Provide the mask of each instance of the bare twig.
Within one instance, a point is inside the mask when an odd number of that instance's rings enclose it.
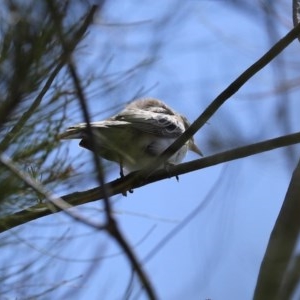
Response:
[[[293,0],[293,21],[295,28],[298,24],[299,26],[300,20],[300,0]],[[300,41],[300,37],[298,36],[299,41]]]
[[[160,165],[170,157],[177,151],[181,148],[183,144],[191,138],[209,119],[224,103],[227,100],[239,90],[246,82],[263,68],[269,63],[277,56],[291,43],[299,36],[300,32],[300,24],[298,24],[280,40],[266,53],[246,70],[235,80],[220,94],[216,97],[213,101],[205,110],[191,125],[178,139],[159,156],[155,163],[152,163],[144,173],[148,174],[152,172]]]
[[[27,185],[31,188],[37,193],[43,196],[48,202],[46,205],[51,212],[64,211],[68,215],[77,221],[79,221],[87,225],[96,229],[101,229],[105,228],[101,225],[91,221],[91,220],[82,218],[82,215],[74,211],[74,208],[71,212],[72,205],[68,203],[60,197],[55,196],[44,188],[42,184],[41,184],[34,178],[27,173],[20,170],[16,165],[9,157],[2,153],[0,156],[0,162]]]
[[[145,180],[141,179],[141,176],[136,176],[136,173],[132,173],[122,178],[113,181],[106,184],[105,187],[109,193],[109,196],[120,194],[125,190],[137,188],[160,180],[167,179],[171,176],[181,175],[190,172],[202,169],[226,162],[231,161],[253,155],[279,148],[295,144],[300,142],[300,133],[296,133],[290,135],[284,136],[254,144],[237,148],[216,154],[197,160],[175,166],[167,170],[159,170],[155,172]],[[0,233],[15,227],[50,214],[54,213],[48,208],[46,204],[39,204],[34,206],[0,219]],[[74,206],[80,205],[102,199],[103,195],[103,187],[99,187],[82,192],[77,192],[70,194],[61,197],[64,201]],[[139,175],[141,172],[137,172]]]
[[[114,218],[112,212],[106,185],[105,184],[103,168],[99,156],[93,151],[93,157],[99,183],[103,187],[102,191],[107,219],[105,228],[108,232],[118,243],[123,250],[133,268],[137,274],[142,285],[146,292],[149,299],[157,299],[152,285],[133,251],[120,230],[116,220]],[[90,123],[90,115],[88,111],[87,104],[78,74],[71,57],[68,62],[69,71],[74,83],[77,93],[84,119],[87,125],[87,132],[90,137],[91,147],[94,148],[95,142],[95,138]],[[68,46],[64,38],[58,10],[56,8],[53,2],[49,0],[48,4],[53,16],[53,19],[57,21],[57,32],[64,50],[67,54]]]
[[[61,14],[53,1],[49,0],[48,5],[51,12],[53,21],[55,22],[57,34],[60,40],[64,52],[64,56],[69,57],[68,61],[68,65],[69,71],[75,87],[85,122],[87,123],[87,131],[90,136],[92,147],[95,143],[94,135],[90,123],[90,115],[88,111],[87,104],[81,83],[81,81],[77,73],[76,67],[71,56],[72,52],[70,52],[69,45],[65,38],[63,31],[62,20]],[[103,170],[99,156],[93,152],[93,157],[96,170],[98,177],[99,184],[104,187],[104,175]],[[104,189],[104,200],[105,206],[107,213],[108,219],[111,215],[111,210],[109,200]],[[98,8],[96,5],[93,5],[91,11],[94,13],[89,15],[91,16],[84,21],[87,28],[92,22],[94,14]]]
[[[47,199],[54,203],[57,210],[65,210],[68,206],[60,205],[66,203],[58,200],[63,200],[73,205],[77,205],[93,201],[104,198],[106,203],[106,212],[108,221],[105,228],[116,240],[124,251],[137,274],[150,299],[156,299],[153,289],[147,277],[129,245],[121,233],[117,224],[111,213],[108,197],[114,194],[123,192],[128,189],[135,188],[172,176],[183,174],[189,172],[228,161],[240,158],[300,142],[300,133],[294,134],[231,150],[188,163],[177,166],[169,170],[158,170],[150,176],[147,176],[163,161],[164,161],[174,153],[193,135],[202,127],[205,123],[220,107],[225,101],[235,93],[255,74],[265,66],[296,38],[298,37],[300,30],[299,24],[259,60],[243,73],[216,98],[184,134],[172,145],[163,154],[157,161],[157,165],[153,164],[148,170],[128,175],[122,178],[104,185],[101,166],[96,163],[97,159],[95,155],[95,161],[99,175],[99,180],[101,187],[82,193],[78,193],[58,198],[51,198],[53,195],[43,194]],[[0,230],[4,231],[34,219],[53,213],[45,204],[41,204],[7,217],[0,220]],[[85,122],[89,124],[89,115],[85,105],[85,99],[75,67],[70,59],[69,67],[85,117]],[[71,53],[67,52],[69,45],[66,45],[61,31],[61,40],[64,47],[65,54],[68,53],[68,58]],[[10,164],[6,164],[5,157],[1,156],[1,162],[13,171]],[[30,186],[34,186],[27,182]]]
[[[60,58],[60,60],[48,78],[40,92],[26,112],[23,114],[16,124],[5,137],[0,143],[0,147],[1,151],[5,151],[6,148],[19,131],[20,131],[28,120],[33,114],[40,104],[43,99],[44,95],[46,94],[55,78],[63,67],[68,61],[68,58],[74,50],[86,32],[94,15],[96,11],[95,7],[92,8],[87,15],[81,27],[77,31],[74,35],[74,38],[70,44],[68,48],[68,52]]]
[[[291,261],[293,253],[299,237],[300,225],[300,205],[299,201],[300,197],[300,191],[299,187],[300,177],[300,161],[295,169],[287,192],[280,212],[275,225],[272,231],[266,252],[261,265],[254,297],[255,300],[272,299],[276,300],[283,299],[289,299],[280,297],[285,293],[284,287],[287,271]]]

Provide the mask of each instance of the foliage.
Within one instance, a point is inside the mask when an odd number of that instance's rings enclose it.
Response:
[[[299,14],[299,1],[293,0],[294,29],[290,31],[259,59],[242,73],[212,101],[186,132],[149,168],[107,183],[108,165],[93,154],[92,166],[84,174],[80,172],[81,164],[80,154],[70,159],[68,148],[58,138],[62,128],[76,116],[88,123],[97,112],[92,109],[86,97],[93,93],[110,98],[121,95],[125,87],[131,92],[123,99],[127,100],[152,90],[141,85],[147,69],[156,59],[161,45],[158,38],[149,51],[152,56],[146,59],[142,59],[130,68],[110,75],[109,70],[113,60],[105,44],[101,45],[102,65],[92,74],[85,73],[78,65],[77,60],[86,50],[85,45],[94,22],[101,20],[101,13],[105,8],[104,1],[99,1],[98,5],[92,5],[87,1],[16,1],[8,0],[1,3],[0,54],[0,153],[1,157],[0,172],[0,208],[1,212],[0,229],[2,233],[12,233],[3,237],[3,247],[9,245],[13,248],[17,240],[35,249],[33,240],[22,236],[15,228],[28,222],[64,211],[65,215],[73,221],[72,225],[87,227],[93,236],[104,232],[118,245],[134,272],[123,295],[130,298],[136,275],[140,285],[148,298],[157,299],[156,291],[135,250],[127,240],[113,212],[111,196],[121,194],[157,181],[278,148],[299,143],[300,139],[299,133],[289,134],[225,151],[221,151],[224,141],[216,133],[207,138],[207,144],[218,153],[199,160],[177,166],[168,170],[155,171],[155,167],[174,152],[212,118],[228,99],[272,61],[300,35]],[[295,171],[280,214],[274,227],[258,278],[254,299],[287,299],[294,293],[300,280],[297,270],[299,258],[293,256],[300,227],[298,223],[297,185],[299,174],[299,164]],[[17,299],[25,292],[27,299],[43,299],[62,286],[79,279],[83,285],[95,268],[92,260],[83,280],[80,276],[43,285],[43,277],[38,278],[37,287],[27,286],[27,278],[33,278],[36,272],[42,273],[54,258],[64,261],[73,260],[62,255],[65,245],[71,237],[60,236],[54,236],[40,252],[39,258],[25,261],[17,259],[13,265],[7,260],[2,268],[1,281],[6,284],[0,288],[0,295],[8,296],[16,284],[20,286],[14,294]],[[79,211],[76,206],[102,199],[102,214],[92,218]],[[257,10],[246,1],[227,1],[233,7],[255,15]],[[185,220],[148,257],[157,251],[191,220]],[[95,188],[79,192],[78,188],[91,183],[99,185]],[[272,10],[272,6],[262,6],[261,10],[268,15]],[[111,100],[110,110],[118,109],[118,102]],[[267,23],[269,35],[274,37],[271,23]],[[57,254],[48,256],[48,248],[54,248]],[[168,15],[163,21],[172,23],[172,18]],[[66,192],[66,195],[58,197],[55,192]],[[13,279],[19,273],[25,274],[22,278]],[[41,232],[40,240],[49,233]],[[132,82],[140,87],[132,89]],[[163,33],[157,29],[157,37]],[[51,235],[55,230],[51,223]],[[94,90],[94,81],[99,85]],[[69,193],[75,187],[77,192]],[[280,268],[275,264],[280,260]],[[12,235],[17,239],[12,242]]]

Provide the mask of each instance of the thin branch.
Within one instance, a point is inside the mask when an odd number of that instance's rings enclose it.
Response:
[[[82,192],[77,192],[70,194],[61,197],[64,201],[74,206],[80,205],[102,199],[104,188],[109,192],[109,196],[121,194],[126,190],[133,189],[158,181],[165,179],[169,179],[172,176],[176,176],[210,167],[219,164],[261,153],[282,147],[289,146],[295,144],[300,143],[300,132],[289,135],[283,136],[246,146],[237,148],[216,154],[193,161],[175,166],[166,170],[158,170],[148,177],[143,179],[141,176],[136,176],[136,174],[141,175],[141,171],[129,174],[122,178],[117,179],[106,184],[105,187],[99,187]],[[39,204],[0,219],[0,233],[34,220],[53,213],[46,204]]]
[[[284,288],[285,281],[288,269],[298,240],[300,228],[300,201],[299,203],[300,195],[299,183],[300,181],[300,159],[298,164],[294,171],[292,178],[281,209],[270,237],[266,252],[261,265],[254,296],[254,300],[274,299],[288,299],[280,297],[285,293]]]
[[[56,197],[50,192],[45,189],[43,185],[34,178],[27,173],[20,170],[16,165],[9,157],[2,153],[0,156],[0,162],[8,169],[20,179],[29,187],[31,188],[37,193],[44,197],[48,203],[44,203],[51,212],[63,211],[69,216],[75,220],[87,225],[93,228],[98,229],[105,229],[102,225],[95,223],[88,219],[84,219],[81,214],[73,210],[71,212],[72,205],[67,202],[60,197]]]
[[[296,257],[291,259],[290,264],[285,277],[284,282],[281,288],[279,299],[284,299],[282,300],[289,299],[295,299],[295,291],[296,293],[298,286],[299,288],[300,276],[300,258],[299,253]]]
[[[91,145],[94,149],[95,140],[93,132],[90,123],[90,115],[88,111],[87,104],[79,76],[77,72],[76,67],[73,61],[72,57],[69,57],[68,64],[69,72],[73,81],[81,108],[83,115],[84,120],[87,125],[87,131],[90,136]],[[50,0],[48,0],[48,5],[52,15],[53,21],[55,22],[57,34],[60,40],[65,55],[70,56],[69,47],[64,35],[62,24],[62,17],[54,2]],[[99,156],[93,151],[93,157],[99,183],[102,186],[104,186],[104,175],[103,170]],[[104,189],[104,201],[108,219],[108,221],[111,216],[111,210],[109,201]],[[92,23],[93,18],[89,18],[85,23],[87,27]],[[94,12],[99,8],[95,5],[93,5],[92,10]]]
[[[141,284],[145,290],[148,298],[153,300],[157,298],[155,294],[154,289],[146,274],[129,244],[121,232],[117,223],[113,216],[108,194],[105,183],[103,168],[99,157],[96,152],[93,152],[93,158],[99,183],[103,187],[102,192],[107,219],[105,228],[110,235],[115,239],[123,250],[131,265],[137,274]],[[87,104],[83,90],[81,86],[81,82],[77,72],[75,64],[73,62],[72,58],[70,58],[68,64],[70,74],[75,86],[83,115],[85,123],[87,124],[87,132],[90,137],[91,147],[94,148],[95,143],[95,139],[90,122],[90,115],[88,111]],[[68,45],[65,40],[63,33],[60,15],[59,12],[53,2],[49,0],[48,5],[50,9],[57,26],[57,32],[64,50],[67,54],[68,49]]]
[[[77,31],[74,35],[74,37],[68,48],[68,52],[63,55],[57,65],[48,78],[40,92],[26,112],[23,114],[16,124],[5,137],[0,143],[0,147],[1,151],[5,151],[6,148],[19,131],[20,131],[31,116],[40,104],[43,98],[49,89],[54,80],[60,71],[67,62],[69,57],[83,37],[89,27],[90,23],[94,16],[96,11],[96,7],[92,7],[85,19],[81,27]]]
[[[45,295],[45,298],[47,298],[46,295],[48,296],[51,291],[52,293],[55,289],[56,290],[61,287],[71,283],[72,282],[76,281],[84,276],[82,275],[80,275],[73,278],[65,280],[60,281],[59,283],[55,284],[49,288],[37,294],[33,295],[32,295],[29,297],[23,298],[23,300],[29,300],[43,298]]]
[[[299,24],[289,32],[280,40],[266,53],[246,70],[235,80],[220,94],[216,97],[213,101],[205,110],[191,125],[178,139],[159,156],[155,163],[152,163],[145,171],[146,174],[150,174],[160,165],[164,162],[182,147],[209,119],[225,102],[227,100],[233,95],[252,77],[262,69],[268,64],[277,56],[290,44],[300,35],[300,24]]]
[[[108,191],[105,184],[104,177],[103,169],[101,165],[100,160],[96,152],[93,152],[94,162],[96,166],[96,170],[98,175],[98,180],[100,184],[103,188],[102,193],[104,201],[107,220],[106,229],[110,234],[118,243],[121,247],[125,253],[131,264],[138,276],[142,285],[145,289],[149,299],[157,299],[154,292],[154,289],[142,267],[137,258],[134,252],[129,245],[129,244],[120,230],[116,220],[113,216],[111,207],[109,199]],[[90,134],[90,138],[92,149],[93,147],[93,141],[95,141],[92,129],[90,125],[89,115],[78,75],[77,74],[75,67],[71,61],[69,67],[70,72],[75,84],[80,101],[82,110],[84,113],[85,122],[87,123],[87,130]]]
[[[293,8],[292,6],[293,12],[293,21],[295,28],[298,24],[299,26],[300,20],[300,0],[293,0]],[[300,42],[300,38],[298,35],[298,39]]]
[[[109,194],[105,184],[104,177],[103,168],[99,157],[96,152],[93,152],[94,161],[96,168],[99,183],[103,187],[102,192],[105,207],[106,215],[107,220],[106,229],[110,234],[118,243],[121,247],[129,260],[133,268],[137,274],[143,287],[144,287],[149,298],[153,300],[158,299],[155,295],[154,289],[146,274],[138,260],[134,252],[120,230],[116,220],[113,216],[111,207],[109,199]],[[81,87],[79,78],[76,71],[74,64],[70,60],[69,65],[70,73],[73,79],[79,97],[82,110],[84,114],[84,118],[87,125],[87,131],[90,136],[91,147],[94,148],[93,145],[95,141],[94,135],[90,124],[90,120],[84,95]]]

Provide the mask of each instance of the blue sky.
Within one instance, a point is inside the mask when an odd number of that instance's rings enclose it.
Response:
[[[137,189],[126,197],[118,196],[112,199],[122,231],[133,247],[141,261],[166,235],[200,205],[197,215],[157,253],[144,265],[160,299],[251,299],[260,265],[269,236],[281,206],[296,160],[284,148],[274,151],[201,170],[181,176],[179,182],[172,178]],[[95,120],[109,116],[137,95],[142,96],[148,95],[159,98],[193,121],[221,91],[270,48],[271,44],[266,28],[266,20],[256,0],[246,9],[230,5],[231,1],[196,0],[184,1],[117,1],[107,3],[85,42],[86,47],[78,52],[76,60],[82,75],[95,73],[99,76],[86,91],[89,99],[89,107]],[[36,261],[32,267],[37,269],[44,264],[43,279],[38,277],[31,280],[42,287],[79,277],[63,285],[51,294],[52,299],[62,299],[68,291],[75,292],[71,299],[121,299],[129,280],[131,273],[126,259],[114,242],[106,234],[96,232],[71,220],[61,213],[25,225],[16,235],[7,234],[10,239],[21,241],[15,246],[16,262],[24,263],[24,259]],[[206,156],[224,150],[274,137],[298,130],[297,118],[299,114],[298,89],[293,89],[279,98],[274,91],[274,67],[268,66],[253,78],[217,112],[195,136],[196,142]],[[276,1],[274,6],[278,14],[273,20],[279,38],[292,28],[290,1]],[[295,53],[299,52],[299,43],[295,42],[280,56],[288,79],[297,78],[299,71],[295,66],[298,62]],[[83,151],[80,157],[88,168],[92,162],[89,152],[78,148],[78,141],[66,142],[72,157]],[[79,208],[86,217],[101,218],[101,203],[96,202]],[[87,178],[73,190],[87,190],[94,185],[94,180]],[[115,179],[118,175],[118,167],[113,165],[107,179]],[[70,125],[81,121],[79,114],[70,117]],[[136,65],[141,65],[128,73],[122,73]],[[139,290],[138,284],[134,284],[134,296]],[[197,159],[194,154],[189,154],[187,160]],[[287,117],[279,115],[284,111],[281,106],[285,107]],[[294,155],[300,147],[293,147]],[[117,86],[108,87],[117,81]],[[112,107],[117,109],[103,112]]]

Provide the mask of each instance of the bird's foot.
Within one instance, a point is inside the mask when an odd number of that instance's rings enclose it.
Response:
[[[174,164],[170,163],[165,163],[165,167],[164,165],[166,171],[169,173],[169,178],[173,177],[172,176],[170,170],[173,166],[175,166]],[[179,182],[179,176],[177,175],[175,175],[176,180]]]

